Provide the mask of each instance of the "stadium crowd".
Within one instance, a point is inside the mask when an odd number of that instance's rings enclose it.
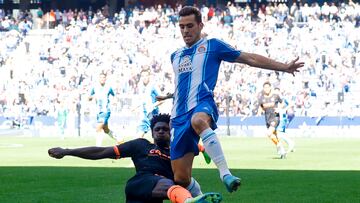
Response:
[[[56,115],[59,104],[64,101],[71,112],[76,113],[76,106],[81,96],[88,95],[91,86],[97,82],[99,72],[106,71],[116,94],[113,104],[113,111],[127,114],[138,98],[142,71],[150,71],[153,83],[159,88],[161,95],[173,91],[172,68],[169,55],[183,44],[177,25],[177,12],[182,6],[171,7],[163,4],[148,8],[143,7],[128,9],[122,9],[111,18],[106,6],[101,10],[94,11],[72,10],[62,11],[56,10],[45,13],[39,8],[35,14],[28,12],[20,12],[16,17],[0,9],[0,111],[2,115]],[[289,7],[283,3],[240,6],[229,3],[223,8],[208,7],[204,5],[200,7],[205,24],[204,36],[223,39],[238,49],[261,54],[280,61],[300,56],[300,60],[305,62],[305,67],[296,78],[288,74],[246,68],[244,65],[223,63],[220,72],[215,96],[221,115],[225,114],[228,105],[230,116],[249,116],[258,114],[258,95],[265,81],[270,81],[274,87],[279,87],[283,97],[289,101],[296,116],[310,116],[329,115],[336,116],[342,113],[350,117],[360,114],[360,100],[356,98],[360,91],[360,4],[349,1],[349,3],[300,5],[294,4]],[[81,103],[83,112],[88,114],[91,104],[83,99]],[[344,102],[339,102],[338,93],[344,94]],[[52,28],[44,30],[40,28]]]

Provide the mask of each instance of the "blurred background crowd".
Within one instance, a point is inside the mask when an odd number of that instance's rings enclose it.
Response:
[[[32,12],[28,11],[10,12],[0,9],[0,115],[7,117],[14,115],[42,115],[55,116],[59,108],[67,107],[70,113],[76,113],[76,107],[80,102],[82,114],[89,114],[94,106],[86,100],[90,88],[98,82],[98,76],[101,71],[108,72],[108,81],[117,93],[112,102],[112,109],[115,114],[128,115],[139,99],[142,76],[141,72],[150,72],[150,79],[162,95],[173,91],[173,72],[170,60],[170,54],[184,45],[177,24],[178,19],[177,12],[183,5],[171,6],[163,4],[148,7],[141,5],[119,10],[110,16],[107,5],[98,10],[88,9],[51,10],[46,12],[40,8]],[[292,110],[296,116],[314,116],[325,115],[334,116],[345,115],[349,117],[360,116],[360,6],[358,2],[350,1],[346,3],[300,4],[271,3],[240,6],[230,2],[223,6],[199,5],[205,25],[203,35],[209,38],[216,37],[243,51],[261,54],[283,62],[291,60],[298,56],[305,62],[305,67],[295,77],[285,73],[260,70],[237,64],[223,63],[220,70],[215,96],[221,115],[225,115],[228,109],[229,116],[249,116],[258,115],[258,96],[265,81],[270,81],[274,87],[280,88],[281,96],[289,102]],[[164,111],[170,112],[171,104],[160,107]]]

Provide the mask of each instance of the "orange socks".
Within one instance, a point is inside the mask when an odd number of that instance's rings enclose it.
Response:
[[[172,203],[184,203],[188,198],[192,198],[192,197],[189,191],[182,187],[178,185],[174,185],[168,189],[167,194],[168,197]]]
[[[275,145],[277,145],[279,143],[279,139],[276,137],[278,136],[272,135],[271,134],[270,138]]]

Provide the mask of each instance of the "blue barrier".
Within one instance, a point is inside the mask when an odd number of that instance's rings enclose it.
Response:
[[[290,123],[288,127],[291,128],[297,128],[301,125],[305,124],[311,126],[338,126],[345,125],[343,126],[352,125],[360,125],[360,117],[355,117],[351,118],[345,117],[322,117],[321,119],[317,117],[295,117]],[[263,116],[254,116],[252,117],[248,117],[241,121],[242,117],[230,117],[230,125],[234,125],[241,126],[241,125],[248,126],[265,126],[265,120]],[[219,125],[226,125],[226,117],[220,117],[217,123]]]

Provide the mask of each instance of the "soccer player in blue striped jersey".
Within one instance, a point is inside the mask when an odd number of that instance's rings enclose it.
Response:
[[[104,132],[119,143],[123,140],[119,137],[114,135],[113,131],[110,130],[108,126],[108,121],[110,117],[111,113],[110,102],[110,96],[115,96],[115,94],[112,88],[112,87],[107,84],[106,83],[106,74],[102,72],[101,72],[99,76],[99,84],[92,88],[91,91],[89,98],[90,101],[94,99],[95,97],[98,112],[97,115],[97,124],[98,122],[96,129],[97,134],[96,141],[96,146],[100,146],[102,145],[103,133]]]
[[[171,60],[175,75],[175,93],[164,96],[157,96],[158,100],[161,100],[173,97],[173,108],[171,118],[171,151],[170,153],[175,182],[185,187],[189,185],[191,181],[192,164],[194,157],[199,154],[197,143],[201,137],[205,149],[217,167],[220,173],[220,177],[229,192],[235,191],[240,185],[240,179],[232,175],[228,167],[219,141],[214,131],[217,127],[218,111],[213,96],[213,91],[216,85],[220,63],[224,61],[242,63],[255,67],[272,70],[283,71],[293,74],[305,64],[296,59],[287,64],[275,61],[266,57],[259,55],[240,51],[235,49],[226,43],[218,39],[208,39],[200,37],[203,26],[201,14],[197,8],[189,6],[185,6],[179,12],[179,25],[182,36],[186,46],[174,52],[171,56]]]
[[[150,132],[150,121],[152,117],[159,114],[159,107],[157,107],[163,103],[164,102],[157,102],[156,98],[159,94],[157,89],[150,79],[151,75],[150,71],[143,71],[141,74],[141,81],[139,85],[139,94],[141,99],[140,103],[142,104],[138,106],[135,108],[140,108],[142,112],[141,115],[141,122],[137,127],[137,131],[138,137],[144,137],[146,133]]]

